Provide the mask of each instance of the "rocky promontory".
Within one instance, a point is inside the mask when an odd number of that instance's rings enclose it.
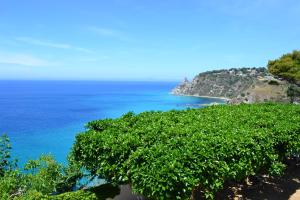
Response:
[[[175,95],[199,96],[216,97],[228,99],[228,103],[249,103],[269,101],[284,102],[289,102],[290,100],[287,94],[289,83],[281,79],[277,79],[268,72],[266,68],[234,68],[226,70],[217,70],[200,73],[191,81],[185,80],[170,92]]]

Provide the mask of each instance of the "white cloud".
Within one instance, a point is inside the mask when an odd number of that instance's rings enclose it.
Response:
[[[55,48],[68,49],[72,48],[71,47],[71,45],[62,43],[56,43],[45,41],[40,40],[28,37],[17,37],[16,40],[30,44],[49,47]]]
[[[77,47],[73,47],[71,48],[77,51],[80,51],[86,53],[96,53],[94,51],[84,48]]]
[[[104,36],[115,37],[119,37],[121,35],[120,32],[116,31],[116,30],[104,28],[94,27],[90,27],[90,31],[91,30],[99,34]]]
[[[81,62],[94,62],[108,60],[112,58],[108,56],[98,56],[96,57],[88,57],[78,58],[77,60]]]
[[[5,64],[12,64],[28,66],[47,66],[52,64],[48,61],[38,57],[32,55],[26,54],[5,53],[4,53],[0,53],[0,63]]]
[[[105,37],[115,38],[119,40],[126,41],[130,41],[131,39],[123,32],[118,30],[107,28],[92,26],[88,27],[88,29],[92,32],[96,33],[98,35]]]
[[[93,51],[85,48],[77,47],[74,46],[70,44],[62,43],[58,43],[42,40],[34,38],[28,37],[16,37],[18,38],[14,38],[18,41],[23,42],[28,44],[41,46],[53,48],[66,49],[68,49],[82,52],[87,53],[93,53]]]

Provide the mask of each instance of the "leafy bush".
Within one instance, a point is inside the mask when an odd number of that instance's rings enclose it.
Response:
[[[61,164],[57,163],[55,159],[50,155],[43,155],[36,160],[29,160],[24,168],[26,173],[26,179],[28,179],[27,187],[31,189],[31,190],[35,190],[45,194],[59,193],[67,191],[71,191],[76,184],[76,180],[81,177],[79,172],[74,170],[70,174],[70,168],[65,167]]]
[[[39,192],[35,190],[29,190],[29,191],[22,195],[17,196],[13,199],[18,200],[50,200],[51,197],[48,196],[43,194],[44,193]]]
[[[73,192],[69,192],[54,196],[51,197],[50,200],[96,200],[98,199],[95,194],[89,191],[77,190],[79,191]]]
[[[72,152],[75,161],[93,174],[117,184],[124,183],[130,183],[134,191],[154,199],[186,199],[201,192],[206,198],[210,199],[214,198],[214,193],[221,189],[228,180],[242,180],[251,175],[266,173],[273,175],[280,175],[285,167],[284,162],[291,155],[299,154],[300,148],[300,106],[295,105],[271,104],[253,104],[255,105],[213,106],[201,109],[192,109],[180,111],[173,110],[166,112],[146,112],[136,115],[132,113],[128,113],[120,118],[95,121],[88,123],[86,132],[77,135]]]
[[[72,191],[77,182],[82,176],[80,169],[72,160],[70,157],[69,161],[69,165],[66,167],[56,162],[51,155],[42,155],[38,160],[29,160],[22,171],[26,173],[21,173],[18,169],[16,160],[13,160],[10,155],[11,146],[7,135],[0,136],[0,199],[39,199],[48,198],[48,195],[56,194],[68,191]]]
[[[271,80],[267,83],[270,85],[279,85],[278,81],[274,80]]]
[[[10,199],[15,195],[13,194],[19,193],[22,189],[21,184],[22,186],[22,176],[16,168],[16,163],[17,161],[11,158],[11,146],[10,141],[7,135],[3,134],[5,135],[0,136],[0,199]]]
[[[91,192],[87,191],[80,190],[73,192],[68,192],[58,195],[45,195],[42,193],[35,190],[32,190],[22,196],[15,198],[15,200],[97,200],[97,198],[95,194]]]
[[[3,177],[0,177],[0,199],[2,200],[11,199],[14,197],[22,194],[25,188],[24,181],[22,174],[18,171],[17,170],[13,171],[9,171],[5,172]]]
[[[6,171],[10,171],[16,167],[16,160],[12,160],[11,157],[10,153],[11,147],[10,141],[7,135],[4,134],[0,136],[0,177],[4,176]]]
[[[293,103],[296,99],[300,97],[300,87],[297,86],[293,84],[291,84],[288,88],[287,92],[287,96],[290,97],[290,102]]]

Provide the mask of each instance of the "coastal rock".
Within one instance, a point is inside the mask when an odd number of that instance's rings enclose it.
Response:
[[[288,102],[291,100],[287,95],[287,90],[289,86],[288,82],[274,77],[269,73],[266,68],[233,68],[228,70],[218,70],[210,71],[198,74],[191,82],[185,78],[183,82],[173,89],[171,93],[175,95],[202,96],[227,98],[228,99],[227,103],[232,104],[262,102],[269,101],[284,102]]]
[[[191,83],[189,82],[187,78],[186,77],[182,83],[181,83],[171,91],[172,94],[177,95],[186,95],[190,93]]]
[[[198,74],[190,83],[185,78],[185,81],[172,90],[172,94],[179,95],[188,95],[203,96],[220,97],[231,98],[236,97],[244,91],[248,89],[252,85],[256,83],[257,77],[267,75],[267,72],[265,68],[248,68],[234,69],[235,68],[227,70],[218,70],[210,71]]]

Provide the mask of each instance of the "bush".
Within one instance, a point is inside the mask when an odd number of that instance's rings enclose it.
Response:
[[[16,166],[16,160],[12,160],[11,157],[10,153],[11,147],[10,141],[7,135],[4,134],[0,136],[0,177],[4,176],[6,171],[10,171],[14,169]]]
[[[279,85],[278,81],[274,80],[271,80],[267,83],[270,85]]]
[[[1,200],[12,199],[12,197],[18,196],[19,194],[23,194],[22,193],[25,188],[23,185],[23,177],[17,170],[15,171],[9,171],[5,173],[3,177],[0,177],[0,198]]]
[[[15,198],[15,200],[97,200],[97,198],[95,194],[91,192],[87,191],[79,190],[75,192],[68,192],[58,195],[53,195],[51,196],[42,194],[42,193],[35,190],[32,190],[20,197]]]
[[[292,84],[288,87],[287,92],[287,96],[290,97],[290,102],[293,103],[296,99],[300,97],[300,87],[299,87],[295,85]]]
[[[43,194],[42,193],[35,190],[31,190],[22,195],[16,197],[15,200],[50,200],[51,197],[48,196]]]
[[[159,199],[186,199],[198,193],[203,193],[206,198],[210,199],[214,198],[214,193],[221,189],[227,181],[233,180],[240,181],[251,175],[266,173],[272,175],[280,175],[285,167],[284,162],[290,155],[299,154],[300,148],[300,107],[295,105],[271,104],[261,104],[247,105],[243,104],[234,106],[213,106],[201,109],[192,109],[180,111],[156,112],[146,112],[136,115],[130,112],[120,118],[95,121],[88,124],[87,131],[78,135],[72,151],[74,158],[81,166],[90,171],[92,175],[96,175],[116,184],[125,183],[131,184],[133,190],[150,198]]]
[[[45,194],[59,193],[72,190],[72,189],[76,184],[76,179],[77,177],[75,173],[75,179],[73,178],[73,174],[68,173],[68,169],[61,164],[57,163],[55,159],[50,155],[42,155],[36,160],[29,160],[26,164],[24,168],[26,173],[26,179],[28,179],[27,187],[31,189],[31,190],[35,190]],[[80,178],[80,175],[77,176]]]
[[[26,173],[21,173],[18,169],[16,160],[13,160],[10,155],[11,146],[7,135],[0,136],[0,199],[39,199],[48,198],[48,195],[56,194],[68,191],[71,191],[78,181],[82,176],[80,169],[72,160],[72,158],[69,159],[69,165],[66,167],[56,162],[54,158],[50,155],[42,155],[38,160],[29,160],[22,171]]]
[[[69,192],[54,196],[51,196],[50,200],[96,200],[98,199],[95,194],[89,191],[77,190],[79,191],[73,192]]]

